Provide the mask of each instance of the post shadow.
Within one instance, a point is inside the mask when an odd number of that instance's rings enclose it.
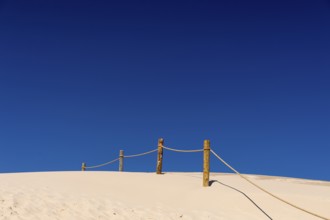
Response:
[[[243,192],[233,187],[223,183],[217,180],[212,180],[210,181],[209,182],[209,186],[211,186],[215,183],[217,183],[229,188],[238,192],[245,196],[253,205],[261,211],[264,215],[268,217],[268,219],[273,220],[266,212],[247,195]]]

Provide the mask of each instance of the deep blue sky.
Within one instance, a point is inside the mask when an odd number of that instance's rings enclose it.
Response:
[[[201,148],[205,139],[210,139],[214,150],[241,172],[248,173],[330,180],[330,2],[325,0],[247,1],[149,1],[41,1],[0,1],[0,172],[79,170],[83,160],[89,165],[102,163],[117,157],[119,149],[124,149],[126,154],[133,154],[156,148],[158,137],[164,137],[166,146],[187,149]],[[164,171],[201,171],[202,154],[179,154],[166,151],[164,155]],[[154,171],[156,163],[156,154],[125,161],[125,170],[130,171]],[[212,156],[211,171],[227,172],[223,165]],[[118,170],[116,164],[102,170]]]

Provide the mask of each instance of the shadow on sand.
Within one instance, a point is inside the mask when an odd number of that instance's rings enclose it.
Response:
[[[225,184],[217,180],[213,180],[209,181],[209,186],[214,185],[212,184],[217,183],[229,188],[236,191],[240,193],[244,196],[257,208],[266,216],[268,217],[268,219],[272,220],[272,218],[259,206],[248,196],[243,192],[231,186]]]

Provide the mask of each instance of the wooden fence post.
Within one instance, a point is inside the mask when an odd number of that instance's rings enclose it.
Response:
[[[204,143],[204,155],[203,172],[203,185],[204,187],[208,187],[209,185],[209,180],[210,164],[210,142],[209,140],[205,140]]]
[[[163,154],[163,147],[164,141],[161,137],[158,141],[158,149],[157,162],[156,173],[158,174],[162,174],[162,170]]]
[[[122,150],[120,150],[119,155],[119,171],[122,172],[123,170],[123,165],[124,155],[124,151]]]
[[[85,171],[86,169],[86,163],[82,163],[82,168],[81,166],[82,171]]]

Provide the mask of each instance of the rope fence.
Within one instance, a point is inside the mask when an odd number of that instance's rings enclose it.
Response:
[[[201,152],[203,151],[203,149],[189,150],[183,150],[171,148],[164,146],[163,147],[164,149],[176,152],[184,153],[188,153]]]
[[[125,155],[124,158],[130,158],[142,156],[152,153],[157,151],[159,149],[156,149],[142,153],[133,155]]]
[[[123,171],[124,158],[131,158],[143,156],[156,152],[157,152],[157,157],[156,174],[162,174],[163,152],[164,148],[166,150],[182,153],[188,153],[203,152],[203,186],[206,187],[210,186],[209,176],[210,174],[210,154],[212,153],[217,159],[240,177],[248,182],[260,190],[274,198],[294,208],[318,218],[325,220],[330,220],[330,219],[305,209],[298,206],[275,195],[257,184],[248,178],[244,175],[240,173],[230,165],[215,152],[210,146],[210,141],[205,139],[203,149],[191,149],[189,150],[177,149],[164,146],[164,141],[162,138],[158,140],[158,145],[157,149],[150,150],[142,153],[130,155],[124,155],[124,151],[120,149],[119,157],[115,159],[105,163],[93,166],[86,166],[86,163],[82,163],[82,171],[85,171],[87,169],[92,169],[102,167],[113,163],[119,160],[119,171]]]
[[[119,158],[117,158],[113,160],[99,165],[91,166],[86,166],[86,163],[83,163],[83,169],[90,169],[97,168],[111,164],[119,160]]]
[[[153,149],[155,150],[148,151],[143,153],[131,155],[125,155],[123,154],[123,150],[120,151],[120,153],[119,157],[115,159],[108,162],[93,166],[86,166],[86,163],[82,163],[82,171],[85,171],[87,169],[92,169],[102,167],[113,163],[119,160],[121,165],[122,163],[123,158],[130,158],[142,156],[149,154],[150,154],[157,151],[159,149]],[[119,170],[119,171],[123,171],[120,167]]]

